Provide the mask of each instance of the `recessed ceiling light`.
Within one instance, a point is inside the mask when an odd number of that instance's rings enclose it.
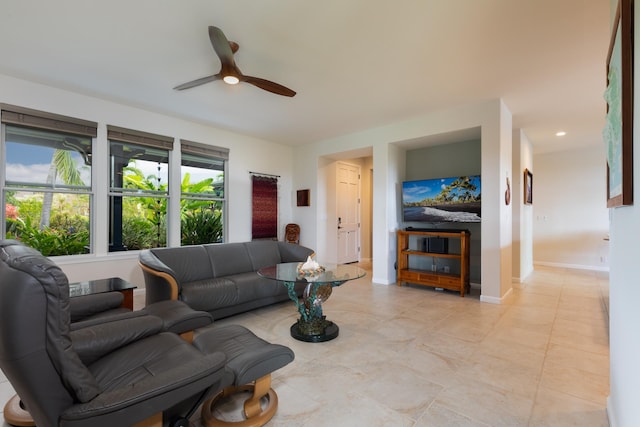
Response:
[[[566,134],[566,132],[564,131],[560,131],[556,133],[556,136],[565,136]]]

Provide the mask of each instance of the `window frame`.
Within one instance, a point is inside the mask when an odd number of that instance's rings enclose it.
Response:
[[[226,241],[228,231],[227,220],[227,187],[228,178],[227,180],[229,154],[230,150],[227,148],[181,139],[180,142],[180,181],[182,184],[182,176],[183,156],[186,154],[192,157],[202,159],[203,162],[210,161],[222,162],[223,185],[222,196],[207,193],[200,195],[193,193],[183,193],[180,185],[179,191],[180,203],[184,200],[191,200],[208,201],[221,204],[222,226],[222,233],[221,242]],[[180,221],[180,235],[179,244],[182,245],[182,221]]]
[[[91,156],[91,182],[89,186],[78,187],[71,185],[58,185],[54,183],[50,186],[42,183],[18,182],[10,181],[8,187],[6,177],[6,142],[7,126],[24,129],[30,129],[36,132],[54,133],[66,136],[75,136],[88,139],[91,147],[89,157],[95,152],[98,124],[95,122],[8,104],[0,103],[0,162],[5,167],[4,172],[0,174],[0,186],[2,199],[6,204],[7,192],[12,191],[20,191],[29,193],[74,194],[88,197],[89,219],[89,243],[88,247],[90,255],[95,252],[95,195],[96,185],[93,161]],[[0,215],[0,231],[5,239],[7,231],[6,214],[4,209]],[[37,146],[46,147],[45,145],[34,144]],[[75,254],[71,256],[84,255],[82,254]],[[56,149],[53,145],[51,148]]]
[[[174,137],[165,136],[111,125],[107,125],[107,152],[108,166],[107,199],[109,232],[107,237],[108,243],[108,253],[120,252],[127,249],[122,240],[123,215],[121,210],[119,217],[111,215],[114,211],[113,203],[122,202],[124,198],[145,196],[153,198],[166,199],[164,241],[166,246],[170,246],[169,235],[169,227],[172,215],[171,210],[171,170],[172,164],[171,159],[174,146]],[[112,169],[112,143],[152,149],[166,152],[167,170],[167,189],[163,191],[151,190],[131,190],[124,187],[124,181],[121,188],[113,186],[112,176],[116,173]],[[119,232],[117,229],[119,223]]]

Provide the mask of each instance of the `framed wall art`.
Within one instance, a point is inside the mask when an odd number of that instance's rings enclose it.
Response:
[[[533,179],[532,172],[525,168],[524,172],[524,176],[523,180],[524,184],[524,204],[531,205],[533,201]]]
[[[310,190],[308,189],[305,189],[301,190],[297,190],[297,206],[310,206]]]
[[[607,58],[607,86],[604,97],[607,102],[607,112],[603,138],[606,146],[607,166],[607,207],[615,207],[633,204],[633,155],[632,151],[633,145],[633,0],[619,0]]]

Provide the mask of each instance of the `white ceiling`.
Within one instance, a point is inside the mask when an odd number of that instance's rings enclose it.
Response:
[[[600,143],[606,105],[602,97],[605,86],[605,66],[609,37],[609,0],[185,0],[58,0],[54,1],[0,0],[0,73],[161,112],[285,144],[298,145],[393,122],[437,110],[502,97],[513,114],[514,127],[523,129],[538,153]],[[293,99],[275,95],[247,84],[229,86],[219,81],[184,91],[173,91],[175,85],[219,72],[220,64],[209,42],[207,26],[216,25],[241,46],[234,59],[244,74],[272,80],[298,92]],[[559,129],[568,132],[564,138],[554,136]]]

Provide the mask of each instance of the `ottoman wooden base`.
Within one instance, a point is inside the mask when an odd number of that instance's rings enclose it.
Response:
[[[25,409],[21,402],[20,397],[16,394],[5,404],[4,411],[4,418],[7,423],[13,426],[24,427],[34,427],[35,423],[29,412]]]
[[[260,427],[267,423],[274,415],[277,409],[278,401],[277,394],[271,387],[271,375],[269,374],[256,380],[254,384],[227,387],[220,393],[203,404],[202,411],[202,418],[203,424],[207,427],[225,427],[229,426],[242,427]],[[226,421],[215,418],[214,413],[216,404],[223,398],[228,397],[239,392],[245,392],[247,391],[253,391],[252,395],[244,403],[244,420],[240,421]],[[266,396],[268,400],[266,408],[262,409],[261,400]]]

